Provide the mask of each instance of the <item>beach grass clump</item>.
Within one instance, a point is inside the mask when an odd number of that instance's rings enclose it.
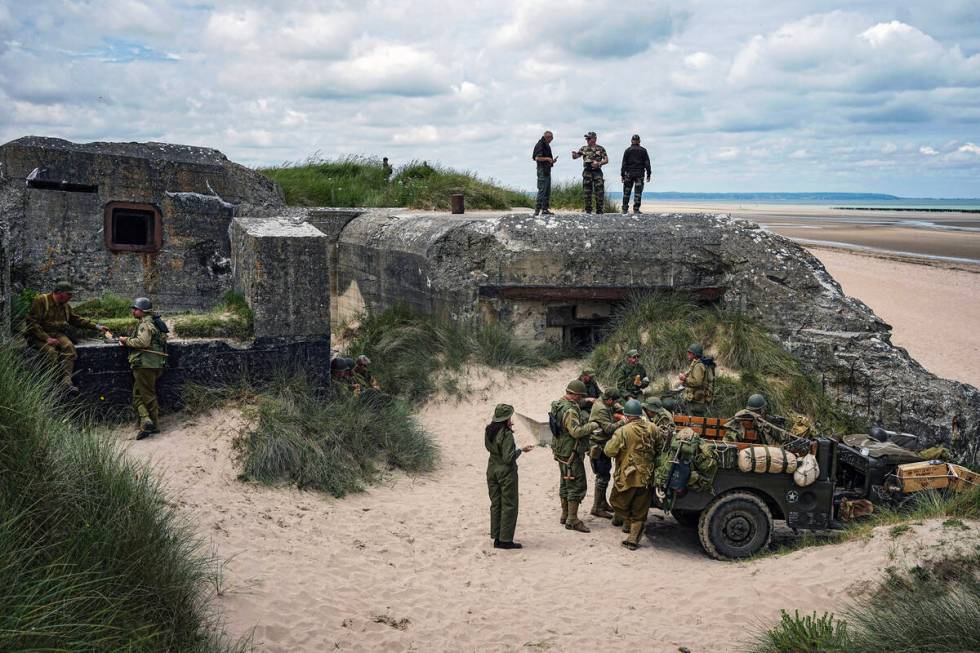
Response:
[[[372,372],[381,382],[384,390],[415,402],[424,401],[439,388],[441,378],[450,373],[459,373],[468,363],[478,363],[497,368],[546,366],[567,355],[566,351],[550,346],[540,347],[528,344],[516,338],[511,330],[500,324],[469,325],[418,313],[403,305],[397,305],[381,312],[369,312],[356,318],[345,351],[352,357],[365,353],[372,361]]]
[[[224,338],[247,339],[253,335],[253,313],[242,295],[229,290],[223,297],[220,303],[207,313],[198,314],[192,313],[174,315],[170,320],[175,335],[186,338]]]
[[[771,413],[779,415],[794,413],[808,416],[820,428],[837,433],[854,432],[862,426],[858,421],[839,410],[825,393],[819,380],[805,373],[797,359],[783,348],[761,325],[743,313],[703,306],[690,297],[680,293],[652,293],[633,296],[616,313],[603,340],[592,353],[591,361],[601,380],[612,383],[614,371],[629,349],[637,349],[655,387],[666,393],[675,382],[673,375],[687,368],[686,349],[693,343],[700,343],[707,354],[714,356],[719,369],[715,382],[712,410],[714,415],[731,415],[745,406],[750,394],[760,393],[766,396]]]
[[[90,430],[76,415],[61,408],[56,400],[56,386],[47,367],[29,362],[10,340],[0,340],[0,583],[0,650],[117,651],[212,651],[243,650],[243,645],[228,643],[221,633],[211,601],[220,582],[220,569],[167,498],[150,470],[126,457],[115,442]]]
[[[253,426],[236,438],[234,445],[242,468],[242,477],[268,484],[292,483],[300,488],[327,492],[337,497],[363,490],[366,484],[376,482],[388,470],[399,469],[409,473],[425,473],[435,468],[439,448],[412,416],[410,404],[379,393],[362,393],[359,397],[335,392],[327,401],[300,370],[279,375],[267,386],[259,390],[253,403],[246,411]]]
[[[877,653],[881,651],[900,651],[914,653],[943,653],[980,650],[980,552],[959,552],[926,561],[905,570],[889,569],[876,591],[855,600],[840,617],[829,614],[819,616],[782,613],[780,622],[757,638],[752,649],[755,653]]]
[[[314,155],[305,161],[258,170],[264,175],[278,182],[284,189],[287,204],[298,206],[362,207],[404,207],[432,210],[448,210],[450,206],[450,195],[456,193],[464,194],[467,208],[504,210],[514,207],[526,207],[534,205],[529,194],[502,186],[494,181],[481,179],[471,172],[459,171],[425,162],[413,161],[397,169],[391,178],[387,178],[381,160],[373,157],[346,156],[333,160],[325,160]]]

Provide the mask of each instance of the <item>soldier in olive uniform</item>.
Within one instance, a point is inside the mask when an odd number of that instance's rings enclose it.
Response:
[[[604,179],[601,167],[608,163],[608,156],[604,148],[596,144],[597,135],[593,130],[584,135],[587,144],[572,153],[573,159],[583,158],[583,181],[584,209],[587,214],[592,213],[593,196],[595,198],[596,214],[604,214]]]
[[[686,404],[686,411],[688,415],[703,416],[707,414],[708,406],[713,398],[711,394],[712,388],[712,378],[713,372],[709,370],[702,360],[703,352],[701,345],[694,343],[688,348],[687,357],[690,362],[688,371],[679,375],[679,379],[684,388],[683,397]]]
[[[589,451],[591,468],[595,476],[595,487],[593,507],[590,512],[593,516],[609,519],[613,517],[612,509],[607,500],[607,493],[613,461],[603,452],[603,447],[613,433],[622,423],[616,420],[614,414],[616,403],[620,398],[620,392],[614,388],[608,388],[602,393],[601,400],[594,402],[589,418],[589,422],[594,422],[599,428],[590,436],[591,444]]]
[[[131,308],[133,317],[137,319],[138,323],[129,337],[123,336],[119,338],[120,345],[131,350],[128,358],[134,375],[133,398],[133,405],[138,417],[139,427],[136,439],[140,440],[158,431],[159,415],[159,405],[156,393],[156,383],[162,375],[166,362],[166,346],[168,329],[161,319],[153,314],[151,301],[147,298],[141,297],[135,299]]]
[[[74,345],[65,333],[69,326],[84,329],[106,332],[108,327],[92,322],[75,314],[69,305],[74,289],[68,282],[62,281],[56,283],[52,292],[38,295],[33,301],[26,317],[25,338],[31,347],[40,351],[60,372],[60,379],[65,389],[76,393],[79,389],[73,384],[72,377],[77,356]]]
[[[669,434],[674,428],[673,414],[663,406],[661,400],[657,397],[650,397],[642,402],[642,406],[648,419],[659,427],[665,436]]]
[[[584,458],[589,446],[589,437],[598,426],[593,422],[583,422],[579,404],[586,391],[584,384],[576,378],[568,384],[564,397],[552,403],[549,415],[558,425],[558,435],[553,439],[552,447],[555,459],[559,466],[560,474],[559,494],[562,508],[561,521],[567,529],[586,533],[591,531],[578,517],[578,509],[587,492],[587,484],[584,465]]]
[[[519,449],[515,443],[511,418],[515,408],[506,404],[497,404],[492,420],[485,428],[485,446],[489,453],[487,468],[487,484],[491,503],[490,514],[490,534],[494,541],[494,547],[502,549],[521,549],[522,545],[513,541],[518,511],[518,477],[517,460],[521,454],[533,450],[533,444]]]
[[[737,412],[732,419],[725,423],[726,434],[724,440],[730,442],[740,442],[745,441],[745,428],[744,421],[751,421],[762,444],[773,446],[781,446],[793,440],[793,435],[772,423],[768,418],[768,405],[764,396],[760,394],[754,394],[749,397],[746,408]]]
[[[642,406],[638,400],[632,399],[625,404],[624,413],[627,423],[619,427],[604,447],[605,454],[616,460],[616,470],[611,499],[611,503],[618,516],[628,525],[629,536],[621,543],[632,551],[638,547],[653,496],[652,483],[656,455],[663,446],[663,437],[660,430],[655,424],[642,419]]]
[[[584,368],[579,378],[586,387],[586,394],[582,397],[581,406],[584,411],[590,411],[595,401],[601,396],[602,392],[595,379],[595,371],[591,368]]]
[[[642,396],[642,390],[648,386],[650,381],[644,366],[639,361],[639,352],[635,348],[627,352],[627,359],[618,365],[614,373],[617,388],[624,398],[634,398]]]

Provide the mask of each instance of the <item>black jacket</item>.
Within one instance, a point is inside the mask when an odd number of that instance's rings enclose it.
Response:
[[[649,156],[646,149],[639,145],[630,145],[624,152],[621,168],[621,176],[629,173],[633,175],[641,175],[645,172],[647,176],[651,176],[651,164]]]
[[[532,159],[537,159],[537,157],[545,157],[552,158],[553,156],[550,146],[542,137],[535,145],[532,155]],[[550,170],[552,166],[551,162],[540,161],[536,161],[537,165],[539,169]]]

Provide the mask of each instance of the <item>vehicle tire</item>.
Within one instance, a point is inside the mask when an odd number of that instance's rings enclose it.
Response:
[[[718,497],[701,513],[698,529],[699,539],[704,549],[711,557],[721,560],[741,559],[754,555],[769,545],[773,529],[773,520],[770,510],[760,498],[752,493],[735,491]]]
[[[696,511],[674,509],[670,512],[679,525],[686,527],[695,528],[698,526],[701,513]]]

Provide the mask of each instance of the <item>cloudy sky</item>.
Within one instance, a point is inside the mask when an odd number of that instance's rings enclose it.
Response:
[[[157,140],[215,147],[245,165],[262,165],[345,154],[388,155],[396,164],[415,158],[467,169],[524,189],[535,185],[530,150],[545,127],[556,132],[557,177],[572,179],[580,171],[568,154],[594,129],[615,160],[637,131],[654,157],[655,191],[869,191],[911,196],[980,197],[980,1],[971,0],[825,2],[820,0],[669,1],[649,0],[396,0],[279,2],[266,0],[189,1],[125,0],[0,1],[0,141],[30,133],[74,140]]]

